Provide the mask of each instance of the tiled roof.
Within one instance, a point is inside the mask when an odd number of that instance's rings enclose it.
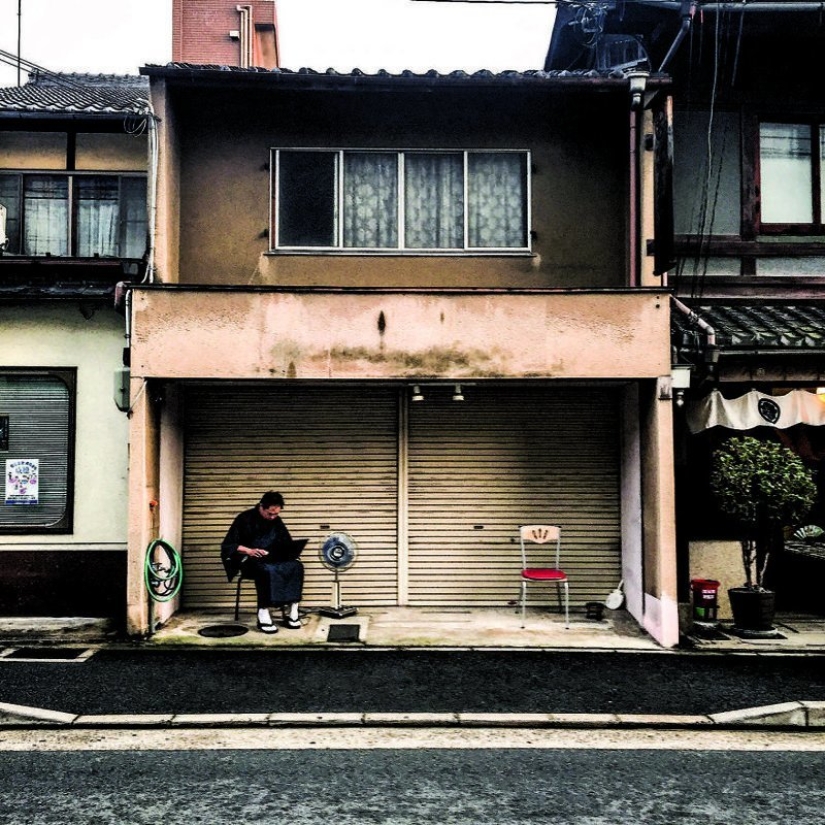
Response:
[[[332,69],[321,71],[309,68],[292,69],[280,68],[269,69],[254,67],[246,68],[224,65],[169,63],[165,65],[148,65],[141,68],[141,74],[167,78],[184,77],[188,79],[259,79],[268,78],[275,82],[326,85],[340,83],[351,85],[386,83],[405,85],[474,85],[483,84],[500,85],[578,82],[589,85],[597,84],[627,85],[626,75],[620,70],[555,71],[533,70],[518,71],[510,70],[495,72],[486,69],[470,72],[459,70],[443,73],[433,69],[425,72],[406,70],[396,73],[381,70],[371,73],[355,68],[348,72],[342,72]],[[670,79],[665,75],[653,75],[649,82],[653,85],[667,83]]]
[[[688,307],[715,331],[718,345],[723,350],[749,350],[757,352],[797,350],[804,351],[825,351],[825,305],[815,304],[755,304],[695,305],[691,303]],[[675,345],[685,349],[701,348],[701,342],[706,341],[706,333],[684,313],[674,310],[672,317],[672,327]]]
[[[72,113],[96,115],[112,115],[142,113],[148,110],[148,79],[139,76],[66,73],[36,74],[30,76],[29,82],[22,86],[0,88],[0,115],[10,112],[21,113]]]
[[[433,69],[423,72],[415,72],[408,70],[392,73],[382,69],[370,74],[354,67],[350,72],[342,72],[331,68],[323,71],[305,67],[297,69],[278,68],[242,67],[213,64],[197,64],[175,62],[162,65],[147,65],[144,69],[162,73],[182,70],[200,72],[218,71],[239,74],[260,74],[326,76],[343,78],[352,77],[374,77],[385,78],[396,77],[433,79],[444,78],[485,78],[500,77],[504,78],[551,77],[610,77],[622,79],[626,76],[619,70],[558,71],[530,70],[521,71],[507,70],[496,72],[486,69],[470,72],[459,70],[443,73]]]

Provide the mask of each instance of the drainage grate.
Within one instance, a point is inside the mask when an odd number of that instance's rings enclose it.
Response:
[[[360,641],[360,624],[342,624],[340,625],[332,625],[329,627],[327,640],[331,642],[356,642]]]
[[[94,650],[83,648],[58,648],[36,647],[10,649],[0,657],[0,661],[5,660],[52,662],[80,662],[88,660],[93,654]]]

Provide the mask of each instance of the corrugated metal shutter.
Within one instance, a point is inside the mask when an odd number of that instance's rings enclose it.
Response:
[[[450,389],[429,391],[424,403],[410,405],[409,426],[409,603],[414,606],[435,605],[496,606],[518,598],[520,561],[517,527],[532,523],[556,523],[562,526],[562,564],[570,578],[571,604],[604,598],[618,583],[620,567],[619,436],[617,394],[609,390],[579,389],[497,389],[479,386],[465,388],[466,402],[452,402]],[[556,599],[555,589],[529,588],[533,603]]]
[[[283,517],[293,537],[311,538],[302,558],[306,568],[305,603],[318,605],[331,604],[333,574],[319,563],[318,550],[331,530],[347,531],[355,540],[360,551],[355,565],[340,575],[346,604],[392,605],[397,603],[397,468],[398,434],[397,389],[340,387],[329,389],[293,386],[270,388],[191,388],[186,394],[186,438],[183,554],[185,569],[183,600],[187,608],[229,607],[234,601],[234,586],[227,583],[219,557],[220,544],[235,514],[254,505],[265,490],[280,490],[287,501]],[[254,587],[250,584],[243,586],[245,608],[254,607]]]
[[[53,526],[66,519],[69,500],[72,405],[69,389],[64,381],[54,376],[39,375],[10,374],[0,377],[0,415],[8,416],[8,450],[0,451],[1,468],[9,459],[39,460],[39,498],[37,504],[6,505],[0,508],[0,526],[8,528]]]

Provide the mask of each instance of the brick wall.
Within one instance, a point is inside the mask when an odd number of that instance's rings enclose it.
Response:
[[[236,0],[173,0],[173,43],[172,58],[174,62],[241,66],[241,40],[231,38],[229,32],[241,30],[242,17],[237,8],[239,5],[251,7],[252,64],[269,68],[277,67],[277,34],[275,0],[247,0],[243,3]]]

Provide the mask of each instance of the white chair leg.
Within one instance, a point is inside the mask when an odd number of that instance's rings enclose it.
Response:
[[[525,617],[526,607],[526,582],[523,580],[521,584],[521,608],[522,624],[521,626],[524,630],[526,621]]]

